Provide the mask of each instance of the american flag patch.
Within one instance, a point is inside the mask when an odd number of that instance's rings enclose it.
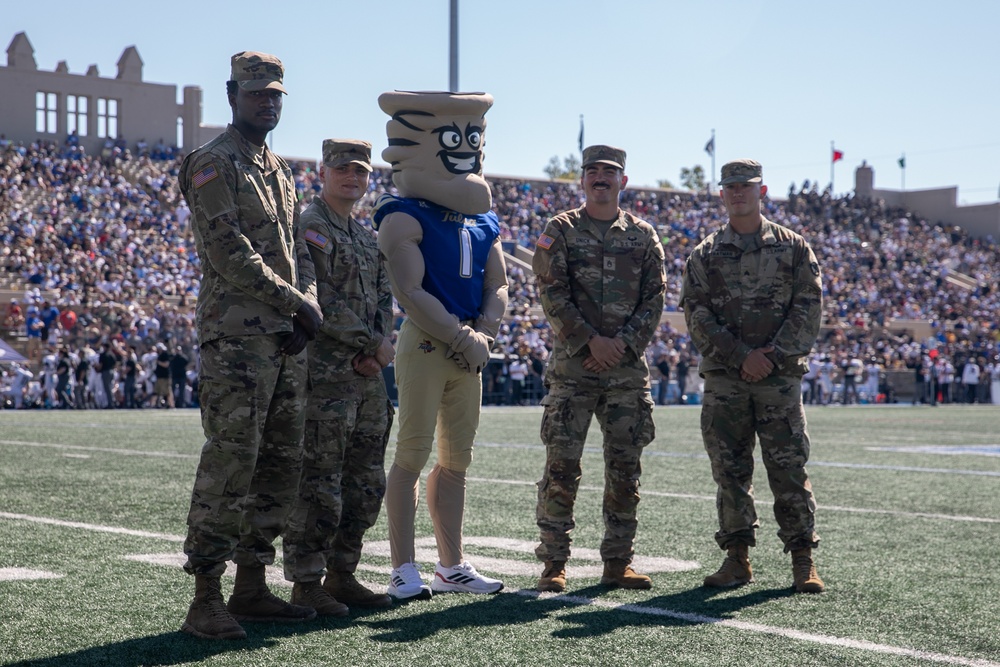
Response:
[[[208,166],[197,173],[192,177],[192,183],[195,188],[199,188],[217,177],[218,173],[213,164]]]
[[[312,229],[307,229],[304,236],[306,241],[311,243],[321,249],[325,249],[325,248],[329,241],[327,237]]]
[[[536,246],[547,250],[550,249],[555,240],[554,238],[549,236],[545,234],[541,234],[536,242]]]

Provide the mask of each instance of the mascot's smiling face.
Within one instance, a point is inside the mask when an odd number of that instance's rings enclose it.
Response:
[[[453,174],[482,174],[481,159],[482,155],[481,151],[483,140],[484,127],[471,124],[467,124],[464,131],[455,123],[433,129],[432,133],[438,135],[438,139],[441,149],[437,154],[446,170]]]
[[[425,199],[446,208],[470,215],[486,213],[492,205],[491,189],[482,175],[484,136],[486,124],[485,114],[493,104],[492,96],[481,93],[418,92],[395,91],[382,94],[378,100],[381,109],[392,117],[387,124],[388,146],[381,155],[393,168],[393,182],[402,196]]]

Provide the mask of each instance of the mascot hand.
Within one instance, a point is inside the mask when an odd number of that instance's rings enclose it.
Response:
[[[463,326],[461,330],[449,346],[456,356],[464,358],[465,364],[459,363],[459,365],[470,372],[478,373],[482,371],[489,361],[490,350],[493,342],[490,337],[467,326]]]
[[[464,357],[450,348],[445,353],[446,358],[451,359],[464,371],[469,372],[469,368],[468,363]]]

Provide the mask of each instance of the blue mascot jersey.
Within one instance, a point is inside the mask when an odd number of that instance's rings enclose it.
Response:
[[[373,212],[373,226],[377,230],[386,215],[396,212],[405,213],[418,221],[422,228],[423,238],[419,245],[425,262],[425,274],[422,284],[423,289],[440,301],[448,311],[462,320],[476,319],[480,316],[486,262],[494,242],[499,236],[498,216],[493,212],[471,216],[441,207],[426,200],[414,198],[400,198],[385,194],[378,197]]]

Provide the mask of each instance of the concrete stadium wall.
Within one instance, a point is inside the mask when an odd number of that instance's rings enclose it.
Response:
[[[873,200],[880,199],[890,206],[905,208],[914,212],[932,223],[943,223],[958,226],[976,238],[990,238],[1000,242],[1000,202],[965,206],[957,206],[958,188],[953,186],[935,189],[915,190],[900,190],[878,189],[874,188],[874,169],[863,162],[855,171],[855,194],[860,197]]]
[[[65,61],[61,61],[55,71],[38,70],[33,48],[24,33],[17,33],[7,51],[8,65],[0,68],[0,116],[3,120],[2,131],[8,140],[29,143],[37,139],[62,143],[68,135],[67,96],[78,96],[87,100],[85,135],[80,131],[79,143],[91,154],[99,154],[106,138],[98,136],[98,99],[117,100],[117,133],[111,139],[123,137],[133,145],[138,139],[146,139],[150,145],[161,139],[168,145],[176,144],[178,118],[182,116],[182,109],[177,103],[177,88],[173,85],[142,82],[142,60],[134,47],[127,47],[119,60],[115,78],[101,77],[95,64],[89,67],[86,74],[71,74]],[[56,126],[50,131],[38,131],[36,124],[36,96],[38,92],[56,94]]]

